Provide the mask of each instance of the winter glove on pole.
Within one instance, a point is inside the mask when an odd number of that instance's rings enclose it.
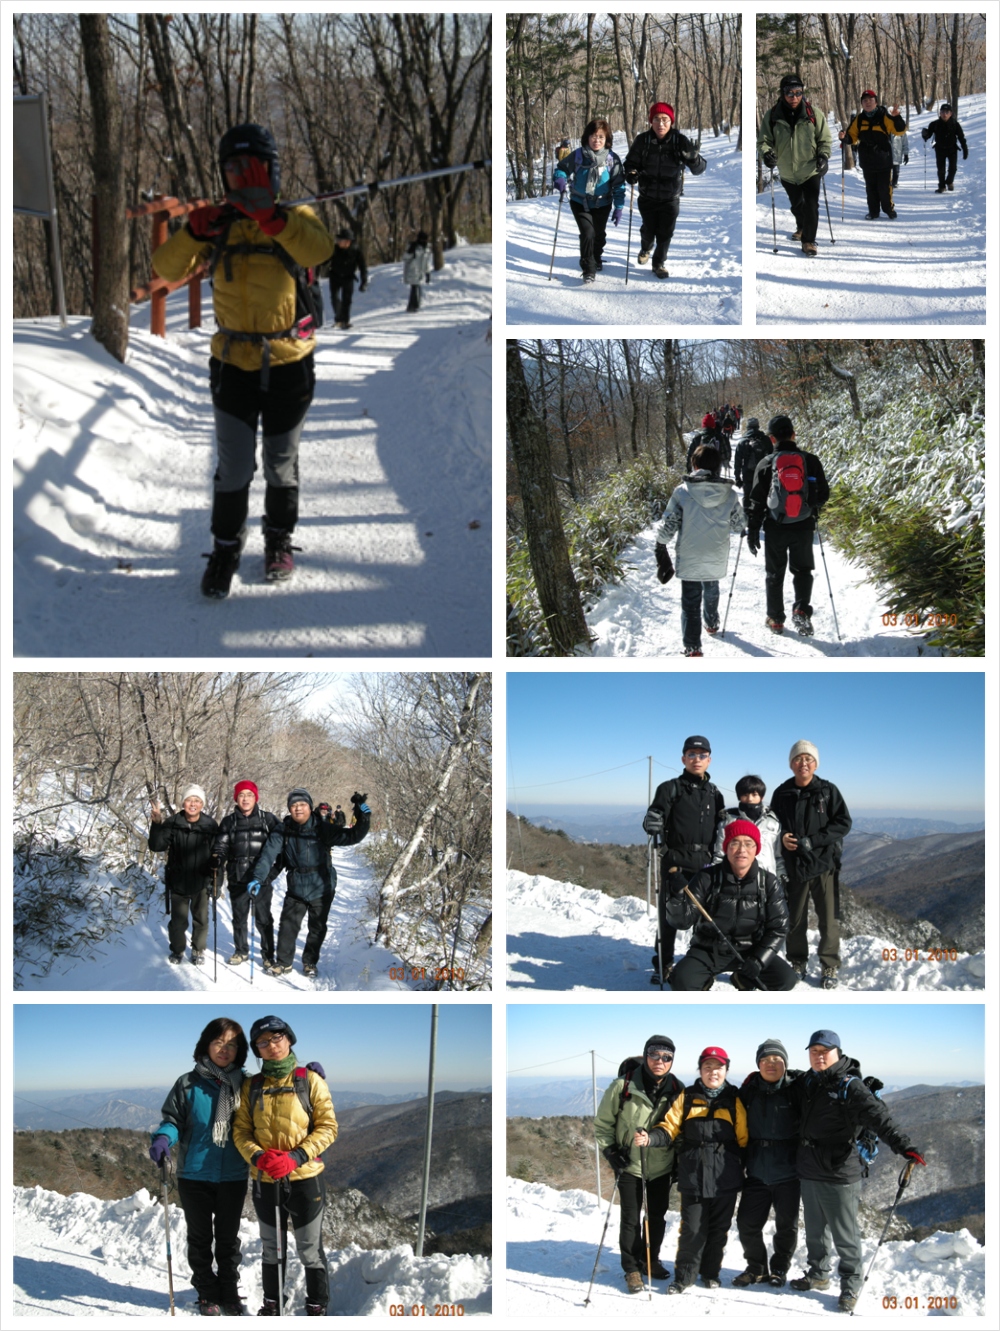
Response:
[[[676,575],[666,545],[657,542],[655,549],[655,554],[657,566],[657,578],[661,584],[666,584]]]
[[[560,190],[560,198],[557,213],[557,217],[554,234],[552,253],[548,278],[549,282],[552,277],[558,234],[562,206],[565,199],[565,192]]]
[[[616,1184],[619,1176],[624,1173],[630,1162],[630,1153],[626,1148],[610,1145],[603,1149],[602,1154],[614,1172]]]
[[[367,280],[361,282],[359,288],[359,292],[363,294],[367,291],[369,285]]]
[[[612,213],[612,220],[615,227],[618,227],[622,214],[622,208],[619,207],[614,209]]]
[[[748,957],[738,969],[738,973],[743,980],[749,985],[754,986],[759,979],[761,974],[762,968],[760,961],[755,957]]]
[[[149,1157],[157,1167],[161,1166],[165,1160],[169,1162],[170,1158],[170,1144],[169,1139],[166,1135],[160,1134],[153,1138],[148,1150]]]
[[[908,1186],[911,1174],[916,1165],[915,1159],[909,1159],[909,1163],[903,1167],[899,1175],[897,1192],[890,1212],[873,1254],[868,1270],[863,1279],[861,1288],[858,1293],[854,1309],[850,1312],[853,1317],[856,1312],[857,1306],[872,1271],[879,1249],[884,1241],[896,1209],[904,1190]],[[908,1151],[907,1156],[911,1155]]]
[[[224,232],[229,224],[231,213],[230,208],[223,206],[206,206],[193,210],[187,217],[187,226],[190,233],[196,240],[207,242],[216,238]]]
[[[967,147],[963,149],[963,161],[968,159],[968,151]]]
[[[828,169],[829,161],[828,157],[822,154],[817,154],[816,161],[816,174],[821,177],[825,176]]]
[[[778,164],[778,160],[776,155],[772,150],[768,149],[762,156],[762,160],[764,164],[770,171],[774,171]]]
[[[647,812],[643,821],[643,830],[648,835],[656,836],[662,833],[664,824],[662,811],[658,808],[652,807]]]
[[[916,1164],[926,1167],[926,1161],[919,1153],[912,1149],[904,1153],[906,1159],[910,1160]]]
[[[257,1168],[269,1176],[272,1180],[277,1181],[294,1172],[300,1166],[288,1151],[280,1151],[272,1148],[263,1152],[256,1162]]]
[[[276,209],[274,193],[267,164],[261,158],[249,157],[242,160],[238,187],[227,190],[226,198],[237,209],[252,220],[268,235],[276,236],[284,230],[286,223],[285,218]]]
[[[261,883],[257,880],[251,880],[247,885],[247,893],[253,898],[257,897],[261,889]]]
[[[554,187],[561,195],[565,194],[567,187],[567,178],[561,174],[554,177]]]
[[[628,228],[627,254],[625,284],[628,285],[630,255],[630,249],[632,228],[633,216],[634,192],[634,182],[630,186],[629,230]]]
[[[747,532],[746,538],[748,550],[756,557],[760,549],[760,533],[759,529],[750,528]]]
[[[908,153],[903,155],[902,164],[904,165],[908,165],[909,157]]]
[[[615,1182],[605,1219],[604,1225],[592,1272],[587,1294],[584,1303],[584,1307],[589,1304],[594,1281],[599,1260],[606,1236],[614,1201],[618,1188],[618,1176],[616,1175]]]

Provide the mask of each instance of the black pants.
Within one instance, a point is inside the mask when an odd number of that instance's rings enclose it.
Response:
[[[250,483],[256,470],[256,434],[260,424],[265,481],[265,516],[268,526],[289,532],[294,529],[298,515],[299,477],[298,457],[301,433],[315,387],[315,371],[312,353],[297,362],[271,366],[267,391],[262,390],[260,372],[243,370],[213,357],[210,362],[210,379],[214,410],[218,461],[215,475],[211,532],[222,541],[242,539],[248,511]]]
[[[717,974],[732,971],[737,964],[733,954],[720,942],[716,947],[696,942],[676,966],[670,978],[670,988],[675,991],[701,991],[708,987]],[[786,991],[795,987],[797,980],[794,970],[782,957],[775,955],[761,973],[760,978],[768,991]]]
[[[938,182],[940,187],[944,188],[953,184],[957,169],[958,154],[957,146],[948,151],[935,146],[935,150],[937,165]]]
[[[653,250],[652,263],[654,267],[662,265],[666,257],[674,231],[680,206],[680,198],[658,201],[645,200],[640,193],[637,203],[642,221],[640,231],[640,243],[643,251]]]
[[[270,962],[274,961],[274,928],[271,910],[272,884],[262,884],[254,903],[254,914],[261,943],[262,960]],[[249,953],[247,927],[251,898],[244,883],[229,887],[231,896],[234,951],[243,954]]]
[[[170,949],[175,956],[184,956],[189,915],[191,923],[191,944],[192,952],[204,952],[207,946],[209,915],[209,892],[205,890],[193,896],[182,895],[171,891],[171,912],[168,927],[168,934]]]
[[[862,161],[862,166],[869,214],[878,217],[880,209],[888,216],[894,211],[892,184],[892,166],[891,157],[878,156],[873,162]]]
[[[187,1256],[192,1274],[192,1284],[201,1298],[214,1302],[235,1302],[237,1296],[241,1258],[239,1235],[240,1220],[247,1190],[247,1180],[216,1183],[177,1178],[177,1188],[186,1222],[187,1236]]]
[[[287,1267],[289,1221],[294,1232],[297,1252],[305,1271],[306,1301],[326,1307],[329,1301],[329,1286],[327,1260],[322,1244],[322,1225],[325,1203],[325,1187],[323,1173],[298,1180],[284,1179],[278,1182],[254,1182],[252,1195],[262,1241],[262,1288],[265,1299],[278,1300],[278,1230],[276,1218],[280,1209],[282,1290],[286,1289],[285,1274]]]
[[[316,965],[327,930],[327,918],[335,895],[332,887],[322,897],[307,901],[293,896],[286,891],[280,918],[276,960],[278,965],[289,966],[293,963],[297,936],[304,916],[308,913],[308,931],[302,954],[302,965]]]
[[[811,519],[795,523],[779,523],[766,518],[763,525],[764,535],[766,602],[767,617],[781,623],[785,622],[783,587],[786,568],[791,569],[794,597],[793,609],[812,615],[811,598],[814,566],[813,545],[815,522]]]
[[[737,1214],[737,1227],[747,1266],[756,1275],[788,1272],[797,1244],[800,1197],[800,1184],[798,1178],[771,1185],[750,1178],[744,1185]],[[775,1231],[770,1268],[762,1232],[773,1207],[775,1221]]]
[[[407,312],[416,312],[420,309],[422,294],[421,284],[411,284],[409,301],[407,307]]]
[[[622,1268],[624,1272],[638,1271],[644,1275],[647,1271],[645,1229],[640,1217],[642,1198],[642,1181],[640,1177],[624,1173],[619,1177],[619,1193],[621,1213],[619,1240]],[[668,1209],[671,1175],[667,1175],[647,1181],[646,1188],[649,1213],[649,1249],[651,1262],[655,1263],[658,1259],[665,1230],[665,1217]]]
[[[819,217],[819,201],[821,185],[821,176],[815,175],[800,184],[781,179],[781,183],[786,192],[798,229],[801,233],[801,241],[815,243],[818,229]]]
[[[354,282],[352,278],[336,286],[332,277],[330,283],[330,291],[335,323],[348,323],[350,319],[351,304],[354,291]]]
[[[705,1198],[681,1192],[681,1226],[675,1264],[675,1281],[682,1286],[693,1285],[699,1274],[705,1279],[718,1279],[726,1246],[728,1232],[736,1205],[738,1194],[734,1189],[714,1198]]]
[[[606,241],[606,229],[611,211],[610,203],[605,207],[592,210],[572,200],[569,205],[576,220],[580,235],[580,268],[585,273],[596,273],[602,256]]]

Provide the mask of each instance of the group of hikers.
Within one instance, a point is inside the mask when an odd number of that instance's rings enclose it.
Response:
[[[217,330],[212,338],[209,371],[217,451],[211,523],[214,542],[201,583],[202,594],[214,600],[228,597],[246,542],[250,487],[256,467],[256,436],[260,427],[265,483],[263,524],[265,580],[284,583],[293,575],[295,546],[291,543],[299,512],[299,449],[306,416],[314,394],[316,334],[324,319],[317,272],[328,273],[335,326],[348,329],[355,278],[366,291],[369,271],[353,227],[340,230],[335,241],[311,206],[286,206],[281,199],[280,160],[276,141],[269,128],[250,122],[229,129],[220,140],[217,157],[224,204],[199,206],[151,257],[156,274],[171,282],[183,282],[207,264],[211,279]],[[423,229],[412,237],[403,258],[403,281],[409,288],[409,312],[419,309],[422,287],[430,281],[433,259],[429,236]]]
[[[626,1058],[604,1094],[595,1119],[596,1141],[613,1170],[620,1203],[619,1249],[627,1290],[635,1295],[644,1289],[644,1278],[668,1281],[667,1294],[681,1295],[700,1278],[706,1288],[719,1289],[728,1233],[734,1213],[746,1268],[730,1282],[739,1289],[759,1284],[805,1292],[830,1289],[834,1251],[838,1259],[838,1313],[853,1314],[864,1282],[859,1210],[862,1184],[879,1137],[912,1168],[927,1164],[877,1095],[884,1083],[862,1075],[858,1061],[844,1053],[838,1032],[820,1028],[807,1041],[808,1071],[793,1070],[783,1041],[765,1038],[755,1052],[756,1069],[739,1084],[729,1081],[730,1059],[724,1048],[711,1044],[698,1055],[698,1078],[688,1088],[672,1073],[676,1045],[668,1036],[652,1035],[640,1055]],[[679,1190],[681,1220],[673,1277],[659,1259],[672,1183]],[[805,1230],[807,1269],[800,1278],[787,1278],[798,1243],[800,1202]],[[773,1248],[769,1257],[763,1230],[774,1213]]]
[[[658,580],[665,585],[676,575],[681,581],[681,627],[685,657],[702,657],[702,626],[711,637],[720,631],[719,580],[727,575],[731,534],[746,537],[748,551],[756,558],[763,543],[765,553],[766,627],[776,634],[782,633],[786,622],[783,579],[790,569],[793,585],[792,625],[801,636],[812,636],[813,542],[821,509],[830,496],[829,486],[819,459],[799,447],[791,418],[783,414],[772,417],[764,435],[757,417],[749,417],[735,453],[734,482],[721,474],[731,458],[729,438],[711,413],[707,413],[688,450],[689,474],[670,496],[654,536]],[[676,569],[666,545],[676,536]]]
[[[298,786],[287,795],[287,816],[282,820],[260,806],[258,786],[246,778],[235,783],[233,795],[235,808],[218,823],[205,811],[206,797],[203,787],[192,783],[182,791],[179,810],[166,818],[158,801],[152,804],[148,847],[155,852],[166,851],[165,884],[168,915],[169,961],[179,965],[184,959],[190,920],[192,964],[203,965],[207,948],[210,898],[218,898],[224,882],[228,885],[232,908],[233,952],[227,963],[235,967],[247,962],[250,952],[247,923],[252,901],[265,974],[279,976],[292,972],[298,933],[304,917],[308,916],[308,929],[301,960],[303,975],[315,978],[338,878],[330,856],[331,847],[357,844],[368,834],[371,814],[366,795],[356,792],[351,798],[353,812],[350,825],[341,805],[315,804],[308,790]],[[272,911],[272,885],[282,870],[287,874],[276,944]]]
[[[704,735],[691,735],[683,742],[681,775],[659,784],[642,824],[658,862],[657,935],[652,982],[676,991],[710,990],[717,975],[728,972],[737,990],[790,990],[806,975],[809,953],[807,929],[809,902],[813,902],[819,925],[818,957],[823,989],[837,988],[840,959],[839,873],[843,841],[853,823],[842,794],[832,782],[818,776],[819,748],[807,739],[797,740],[788,753],[792,776],[775,789],[769,805],[764,802],[767,786],[757,774],[744,775],[736,784],[737,806],[730,807],[708,776],[712,747]],[[689,951],[675,963],[676,933],[692,929]]]
[[[805,95],[804,83],[798,75],[788,74],[781,79],[777,103],[763,115],[756,146],[764,166],[779,176],[797,225],[791,238],[800,242],[803,255],[816,257],[820,188],[828,169],[833,140],[826,113],[814,107]],[[887,109],[873,88],[861,93],[861,108],[838,134],[841,149],[856,148],[865,186],[867,207],[866,220],[877,220],[883,214],[892,221],[898,216],[893,195],[901,166],[909,162],[907,122],[897,105]],[[939,193],[953,190],[959,146],[967,160],[968,148],[961,125],[954,117],[950,102],[940,104],[938,116],[920,132],[924,141],[934,140]]]
[[[553,175],[553,185],[560,195],[560,208],[566,193],[580,233],[580,265],[583,283],[593,283],[601,270],[608,220],[618,227],[625,204],[626,186],[638,187],[637,204],[641,219],[638,265],[650,263],[656,278],[669,278],[666,261],[683,194],[684,172],[701,175],[708,165],[695,144],[675,128],[675,112],[670,104],[658,101],[649,106],[649,129],[635,136],[624,161],[612,150],[613,132],[608,119],[594,118],[587,124],[575,151],[564,139]]]
[[[187,1229],[187,1254],[199,1315],[243,1316],[247,1310],[239,1291],[241,1252],[239,1232],[249,1176],[262,1246],[262,1305],[257,1315],[283,1316],[289,1227],[294,1231],[297,1252],[305,1272],[305,1315],[327,1316],[330,1283],[322,1237],[325,1198],[323,1154],[337,1139],[338,1126],[324,1068],[316,1061],[300,1066],[293,1050],[297,1037],[289,1024],[278,1016],[266,1015],[253,1023],[248,1040],[239,1022],[221,1015],[203,1029],[194,1049],[194,1068],[176,1080],[162,1108],[163,1122],[152,1132],[148,1154],[166,1178],[172,1167]],[[249,1075],[244,1068],[252,1051],[260,1070]]]

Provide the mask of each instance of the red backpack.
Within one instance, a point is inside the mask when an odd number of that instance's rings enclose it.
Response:
[[[792,523],[812,517],[812,509],[808,502],[808,486],[807,465],[805,457],[799,450],[786,452],[776,452],[773,459],[771,487],[768,496],[767,504],[770,516],[774,521]]]

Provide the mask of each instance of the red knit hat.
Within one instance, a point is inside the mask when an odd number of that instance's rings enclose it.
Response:
[[[869,89],[862,92],[861,95],[862,100],[865,98],[870,97],[877,101],[877,93],[873,90]]]
[[[720,1047],[706,1047],[699,1056],[698,1061],[699,1071],[704,1061],[708,1058],[713,1058],[724,1064],[728,1068],[730,1064],[730,1060],[728,1055],[725,1050]]]
[[[668,114],[672,125],[675,120],[674,110],[669,104],[662,102],[657,102],[651,106],[648,117],[651,124],[654,115],[663,114]]]
[[[713,428],[716,422],[714,414],[709,411],[702,419],[701,425],[706,428]]]
[[[234,790],[234,800],[238,797],[239,793],[244,790],[249,790],[253,794],[255,801],[259,802],[259,792],[257,786],[251,781],[247,780],[243,780],[236,783]]]
[[[727,825],[724,832],[723,853],[727,850],[729,843],[735,838],[741,836],[748,836],[754,841],[758,855],[761,849],[761,837],[758,827],[751,820],[737,819]]]

